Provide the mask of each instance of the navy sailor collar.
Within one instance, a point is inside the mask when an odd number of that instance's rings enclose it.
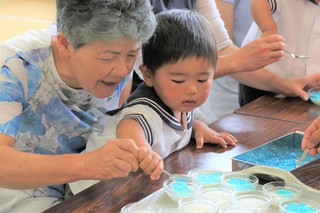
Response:
[[[164,122],[172,128],[181,131],[185,130],[184,129],[178,120],[174,115],[171,109],[166,105],[165,105],[156,93],[153,87],[148,87],[143,81],[138,87],[133,94],[131,94],[127,101],[118,109],[106,112],[106,114],[111,115],[113,115],[120,111],[123,108],[135,105],[140,104],[146,105],[150,107],[156,112],[157,112]],[[193,111],[186,113],[187,121],[187,129],[191,128],[193,123]]]
[[[269,6],[270,4],[272,14],[276,12],[274,11],[277,11],[277,0],[268,0],[269,2]],[[308,1],[316,5],[318,5],[317,1],[315,0],[305,0]]]

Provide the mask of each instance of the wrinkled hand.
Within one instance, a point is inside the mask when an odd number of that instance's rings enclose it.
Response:
[[[134,172],[138,170],[139,166],[138,153],[139,150],[134,141],[130,139],[117,139],[109,142],[100,148],[84,154],[83,153],[85,165],[85,172],[91,177],[87,179],[104,180],[121,177],[126,177],[130,172]]]
[[[157,153],[150,149],[148,149],[145,147],[140,147],[139,154],[138,152],[138,157],[140,161],[140,168],[147,174],[151,176],[149,177],[153,180],[158,180],[163,170],[163,160]]]
[[[235,137],[228,133],[219,133],[208,127],[205,123],[198,121],[194,121],[193,129],[194,133],[194,137],[196,141],[196,147],[199,149],[203,147],[204,143],[219,144],[224,148],[228,148],[227,147],[228,144],[234,146],[238,143]]]
[[[306,148],[310,149],[309,153],[313,156],[320,152],[320,117],[318,117],[318,118],[314,120],[310,126],[309,126],[305,132],[304,136],[302,140],[302,147],[301,147],[304,151]]]
[[[268,36],[262,37],[255,40],[242,47],[237,51],[232,56],[234,60],[238,60],[238,67],[242,67],[242,71],[255,71],[268,65],[275,62],[280,60],[284,53],[281,50],[285,48],[284,38],[279,35],[274,34]]]

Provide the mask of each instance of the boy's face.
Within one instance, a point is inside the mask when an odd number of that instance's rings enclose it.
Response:
[[[159,68],[151,78],[146,82],[149,86],[153,86],[155,90],[161,99],[167,106],[171,108],[174,113],[179,112],[187,112],[192,110],[198,107],[204,103],[208,96],[210,91],[213,79],[214,73],[214,69],[211,62],[202,58],[190,57],[173,64],[167,64]]]

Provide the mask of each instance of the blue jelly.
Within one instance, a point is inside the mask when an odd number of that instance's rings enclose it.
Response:
[[[190,193],[192,191],[186,183],[185,181],[178,181],[173,183],[172,182],[171,188],[173,192],[178,193]]]
[[[251,181],[247,179],[233,177],[228,180],[228,184],[232,185],[237,191],[247,191],[254,190],[255,188],[255,187]]]
[[[290,171],[296,168],[298,160],[300,157],[303,151],[301,148],[302,135],[296,133],[292,133],[257,147],[232,158],[235,160],[246,163],[254,165],[258,165],[267,166],[278,168]],[[305,164],[320,158],[320,155],[310,156],[312,155],[307,155],[303,161],[302,160],[301,167]]]
[[[204,185],[213,184],[211,183],[221,182],[221,180],[222,174],[220,173],[210,173],[206,174],[200,174],[196,176],[196,180],[201,184]]]
[[[294,202],[292,202],[290,203],[284,207],[284,209],[293,213],[316,213],[317,211],[317,209],[305,203],[301,202],[300,203]]]
[[[309,93],[310,98],[312,98],[312,100],[320,101],[320,89],[319,87],[317,88],[310,89],[308,93]]]
[[[173,179],[177,182],[187,182],[188,178],[184,177],[176,177]]]
[[[288,189],[278,189],[274,192],[277,194],[281,195],[283,197],[290,198],[294,196],[296,192]]]

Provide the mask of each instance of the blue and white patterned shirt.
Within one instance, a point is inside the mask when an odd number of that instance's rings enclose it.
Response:
[[[100,99],[90,95],[90,93],[84,90],[75,90],[66,85],[61,79],[56,69],[52,54],[51,39],[51,33],[47,30],[42,30],[38,31],[31,31],[24,35],[12,39],[7,42],[0,45],[1,54],[0,63],[1,67],[0,78],[0,132],[6,134],[15,138],[15,148],[20,151],[50,155],[72,153],[79,153],[85,148],[88,136],[92,132],[102,131],[106,118],[105,111],[117,108],[120,95],[126,83],[131,77],[131,75],[127,76],[117,87],[113,94],[109,97],[104,99]],[[41,196],[64,197],[64,185],[59,185],[38,189],[34,189],[34,196]]]

